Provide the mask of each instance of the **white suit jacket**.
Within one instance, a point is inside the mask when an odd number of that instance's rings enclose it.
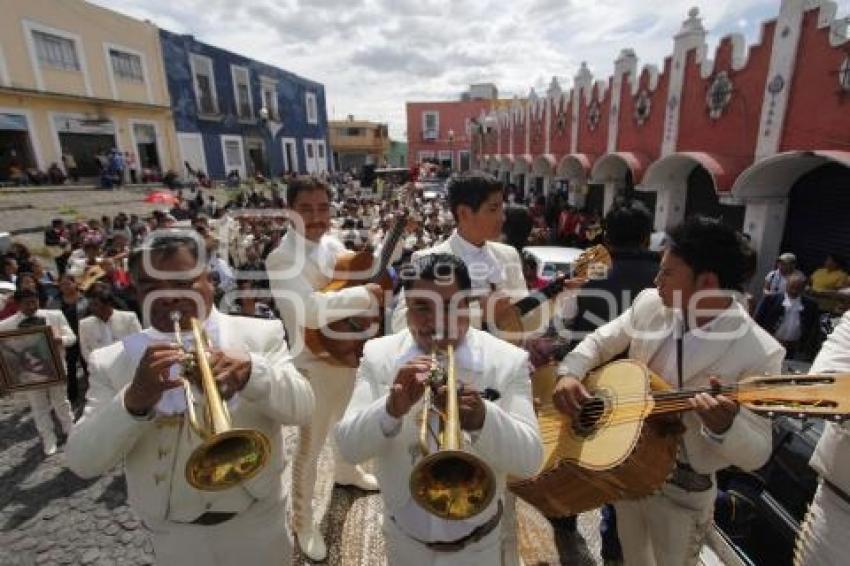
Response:
[[[826,423],[823,433],[816,447],[810,463],[815,470],[846,493],[850,492],[850,430],[847,423],[840,425],[833,423]],[[811,373],[830,372],[850,373],[850,310],[842,316],[840,322],[824,343],[810,370]],[[849,375],[841,379],[850,379]]]
[[[197,435],[190,433],[186,417],[156,417],[151,420],[137,420],[125,410],[123,396],[136,371],[142,354],[130,355],[122,341],[93,352],[89,366],[91,387],[88,392],[85,412],[73,429],[65,452],[70,469],[83,478],[95,477],[108,471],[123,459],[128,487],[128,499],[142,519],[176,519],[189,521],[209,510],[223,512],[233,511],[216,502],[234,497],[233,492],[243,489],[251,498],[279,497],[285,464],[281,429],[284,424],[306,424],[314,407],[312,389],[290,362],[282,327],[279,322],[226,315],[216,312],[220,348],[250,352],[252,365],[251,376],[245,388],[238,393],[238,401],[229,405],[233,427],[256,429],[266,434],[271,442],[271,458],[265,469],[243,485],[219,492],[203,493],[191,488],[184,478],[185,464],[194,448],[201,445]]]
[[[390,515],[410,499],[409,477],[415,463],[411,457],[411,447],[417,444],[419,437],[419,414],[424,401],[419,401],[403,419],[402,428],[396,436],[384,436],[380,423],[386,404],[388,393],[402,362],[400,356],[414,347],[414,342],[409,331],[405,331],[368,341],[358,371],[354,392],[345,414],[335,429],[337,445],[342,455],[350,462],[357,463],[376,458],[377,474],[386,508]],[[492,467],[497,483],[497,498],[503,495],[507,474],[523,478],[533,476],[542,464],[543,449],[531,398],[528,357],[527,353],[484,332],[470,328],[465,339],[480,367],[476,372],[482,382],[473,384],[481,390],[488,387],[498,390],[501,396],[496,402],[485,401],[486,413],[483,427],[469,449]],[[463,378],[463,371],[458,369],[458,379]]]
[[[521,260],[517,251],[514,247],[499,242],[487,241],[484,245],[489,251],[502,269],[502,283],[496,286],[497,290],[509,293],[514,300],[523,298],[529,294],[523,274]],[[463,258],[463,251],[461,238],[455,231],[447,240],[435,246],[413,253],[412,261],[427,254],[442,253],[451,254]],[[544,326],[551,317],[552,311],[551,302],[526,314],[522,319],[525,328],[530,332],[545,330]],[[405,295],[403,291],[399,294],[398,302],[392,316],[392,332],[399,332],[407,327],[406,315],[407,309]],[[482,324],[481,310],[475,304],[470,307],[470,321],[473,327],[481,329]]]
[[[77,338],[62,311],[49,309],[38,309],[34,316],[45,318],[46,323],[58,333],[62,341],[62,351],[60,355],[64,356],[64,349],[73,345],[77,342]],[[0,331],[17,329],[20,322],[26,318],[20,311],[1,321],[0,322]]]
[[[320,292],[332,279],[336,258],[346,251],[343,245],[333,237],[325,235],[318,244],[307,241],[293,230],[289,230],[277,248],[270,253],[266,260],[266,267],[271,291],[286,328],[296,365],[301,368],[320,360],[303,346],[303,328],[315,329],[323,327],[330,322],[351,316],[368,310],[372,304],[371,294],[362,286],[351,287],[335,292]]]
[[[142,330],[138,318],[134,312],[115,309],[106,323],[93,315],[89,316],[81,320],[79,324],[79,339],[81,354],[84,360],[88,362],[92,352],[97,349],[104,347]]]
[[[712,323],[711,332],[734,332],[736,338],[700,341],[701,347],[683,361],[683,387],[690,388],[708,385],[709,376],[718,376],[725,383],[732,383],[749,376],[780,373],[785,350],[751,319],[742,306],[735,302]],[[603,326],[587,337],[562,361],[558,373],[584,378],[588,372],[628,350],[628,357],[648,364],[668,338],[675,323],[676,312],[665,307],[655,289],[648,289],[639,294],[630,308],[618,318]],[[684,423],[687,429],[683,438],[689,464],[698,472],[710,473],[733,464],[745,470],[758,469],[769,459],[772,445],[770,421],[742,408],[725,434],[723,442],[719,443],[704,434],[700,420],[693,411],[684,414]],[[661,376],[675,383],[676,376]]]

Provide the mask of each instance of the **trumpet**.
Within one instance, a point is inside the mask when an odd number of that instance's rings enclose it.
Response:
[[[427,397],[421,414],[419,446],[422,458],[416,465],[411,473],[409,484],[411,493],[415,501],[427,511],[443,519],[452,520],[463,520],[477,515],[487,508],[495,494],[495,477],[490,467],[479,457],[463,449],[463,437],[461,432],[453,348],[450,344],[447,349],[446,368],[441,367],[435,349],[432,353],[432,366],[429,376],[430,387],[424,392]],[[446,388],[445,413],[436,406],[433,391],[434,387],[445,384]],[[437,431],[433,430],[430,423],[432,415],[436,415],[439,425]],[[431,452],[429,440],[436,442],[437,449]]]
[[[184,353],[183,375],[198,374],[205,400],[202,424],[198,419],[194,405],[194,398],[189,381],[184,378],[183,383],[186,399],[188,418],[191,428],[202,440],[202,444],[193,451],[185,466],[185,475],[189,484],[202,491],[219,491],[233,487],[255,476],[267,463],[271,452],[270,443],[266,435],[257,430],[233,428],[229,412],[219,393],[208,359],[209,341],[198,319],[191,318],[191,329],[195,345],[194,351],[190,352],[183,347],[180,326],[181,313],[171,312],[176,342]]]

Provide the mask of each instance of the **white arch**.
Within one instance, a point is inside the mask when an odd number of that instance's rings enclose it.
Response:
[[[532,171],[534,175],[542,177],[549,177],[554,174],[556,166],[556,161],[554,156],[550,154],[540,154],[533,160]]]
[[[731,190],[733,196],[740,199],[777,198],[786,198],[790,193],[791,189],[800,177],[820,166],[830,163],[837,163],[850,168],[850,152],[840,151],[822,150],[818,151],[793,151],[781,153],[761,160],[744,170],[738,177]]]
[[[521,155],[515,156],[512,172],[516,174],[528,174],[531,170],[533,162],[531,155],[527,154],[523,154]]]
[[[579,153],[565,155],[559,162],[556,169],[556,177],[565,178],[573,184],[582,186],[586,184],[591,167],[592,160],[588,155]]]

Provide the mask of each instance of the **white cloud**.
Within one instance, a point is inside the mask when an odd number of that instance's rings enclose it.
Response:
[[[757,41],[761,22],[776,16],[780,5],[776,0],[644,0],[640,2],[609,0],[243,0],[239,3],[228,0],[92,0],[96,3],[150,21],[174,32],[191,33],[200,40],[264,61],[325,84],[330,117],[342,118],[350,113],[360,118],[389,122],[392,136],[402,139],[405,133],[405,100],[454,99],[473,82],[495,82],[503,96],[526,95],[531,87],[543,92],[554,75],[565,88],[584,60],[598,78],[607,77],[621,48],[634,48],[641,62],[659,65],[672,50],[673,38],[692,5],[699,6],[705,27],[710,30],[709,44],[712,49],[723,34],[743,32],[749,41]],[[840,14],[848,15],[850,0],[838,0]]]

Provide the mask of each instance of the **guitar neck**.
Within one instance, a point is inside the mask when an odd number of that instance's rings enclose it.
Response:
[[[409,213],[404,209],[400,215],[384,238],[381,249],[378,266],[371,280],[375,281],[384,273],[389,265],[393,253],[403,233]]]
[[[559,293],[564,288],[565,282],[565,278],[559,277],[542,288],[531,293],[525,297],[512,304],[513,308],[516,309],[520,317],[521,317],[532,311]]]
[[[716,387],[707,387],[669,391],[664,391],[652,392],[651,396],[654,401],[654,404],[651,415],[679,413],[688,411],[692,409],[690,400],[700,393],[706,393],[712,395],[717,395],[721,394],[733,400],[737,400],[738,394],[738,386],[733,386],[724,385],[718,388]]]

